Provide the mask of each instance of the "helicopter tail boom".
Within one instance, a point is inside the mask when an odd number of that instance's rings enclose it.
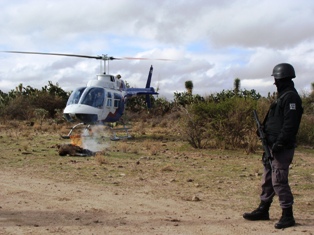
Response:
[[[148,76],[145,88],[126,88],[125,90],[126,94],[125,97],[129,97],[139,95],[156,95],[159,93],[155,92],[155,91],[153,87],[150,87],[151,83],[152,76],[153,70],[153,66],[151,65],[148,75]]]
[[[140,95],[155,95],[159,94],[153,89],[155,88],[151,87],[149,88],[128,88],[126,89],[126,93],[125,97],[130,97]]]
[[[151,104],[150,95],[158,95],[158,94],[154,89],[153,87],[150,87],[152,76],[153,71],[153,67],[151,65],[149,72],[146,85],[145,88],[128,88],[125,90],[126,94],[125,97],[130,97],[140,95],[145,95],[146,97],[146,103],[148,108],[151,108]]]

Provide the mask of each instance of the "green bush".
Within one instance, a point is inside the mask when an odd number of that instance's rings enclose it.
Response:
[[[225,91],[217,95],[207,97],[205,102],[190,103],[186,108],[183,108],[181,124],[182,134],[191,145],[196,148],[242,148],[249,152],[254,152],[260,144],[256,134],[256,124],[253,118],[252,113],[253,109],[257,110],[260,121],[263,122],[270,105],[275,100],[271,97],[257,99],[256,96],[249,96],[245,97],[236,95],[231,92]],[[299,145],[314,146],[314,116],[312,111],[313,107],[313,102],[310,96],[305,98],[303,103],[304,111],[297,138]]]
[[[303,114],[297,138],[297,141],[299,145],[314,146],[314,115],[307,114]]]
[[[7,118],[11,120],[28,120],[33,117],[33,109],[29,101],[29,99],[28,97],[18,96],[17,97],[9,101],[9,102],[4,108],[2,113],[1,114]]]
[[[185,110],[185,114],[181,116],[183,117],[182,131],[188,141],[193,147],[198,148],[216,147],[221,148],[248,148],[251,138],[247,137],[252,135],[252,130],[254,130],[254,122],[252,114],[252,110],[256,108],[257,104],[256,100],[249,98],[246,99],[234,96],[234,97],[222,101],[217,103],[212,101],[203,102],[192,104],[187,108]]]
[[[310,92],[312,93],[303,96],[302,99],[304,111],[301,121],[297,139],[299,145],[310,146],[314,147],[314,91]],[[314,82],[312,85],[313,86]]]
[[[48,86],[43,87],[41,90],[36,89],[29,86],[25,87],[21,84],[14,90],[12,90],[7,94],[0,91],[0,106],[1,110],[0,115],[6,118],[20,120],[28,120],[36,117],[35,110],[40,109],[46,110],[49,115],[44,116],[47,118],[54,118],[57,110],[65,107],[69,94],[61,89],[58,84],[54,85],[53,83],[49,82]]]

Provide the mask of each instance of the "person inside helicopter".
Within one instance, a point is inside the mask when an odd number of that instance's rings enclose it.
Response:
[[[121,91],[123,87],[122,86],[123,81],[119,78],[121,78],[121,75],[119,74],[117,75],[116,76],[117,80],[116,78],[116,84],[117,88]]]
[[[93,106],[98,108],[102,108],[103,107],[104,97],[104,93],[102,89],[98,89],[95,97],[93,101]]]

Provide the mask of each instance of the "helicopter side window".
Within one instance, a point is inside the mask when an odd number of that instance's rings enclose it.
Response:
[[[112,105],[112,96],[111,92],[108,92],[107,95],[107,107],[111,107]]]
[[[120,100],[116,99],[114,101],[114,108],[118,108],[120,103]]]
[[[120,100],[121,96],[115,93],[114,96],[114,108],[118,108],[120,104]]]
[[[87,87],[82,87],[78,88],[72,92],[68,100],[67,105],[76,104],[80,101],[79,100],[81,97],[83,93],[86,88]]]

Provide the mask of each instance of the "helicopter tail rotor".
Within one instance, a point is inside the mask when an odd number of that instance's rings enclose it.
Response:
[[[146,84],[146,88],[150,88],[151,81],[152,77],[153,69],[152,64],[149,71],[147,82]],[[151,102],[150,95],[147,94],[146,97],[146,103],[148,108],[151,108]]]
[[[146,86],[146,88],[150,88],[151,81],[153,70],[153,69],[152,65],[151,65],[148,76]]]

